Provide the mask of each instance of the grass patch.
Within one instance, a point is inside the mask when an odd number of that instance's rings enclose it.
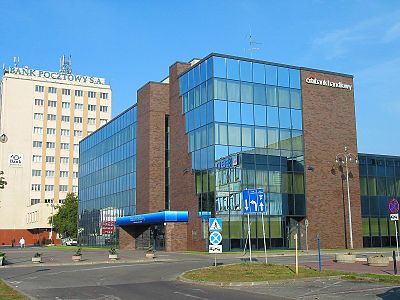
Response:
[[[400,283],[400,277],[398,276],[390,275],[370,274],[348,274],[350,275],[346,275],[342,276],[342,279],[348,280],[361,281],[368,281],[384,283],[389,284],[394,284],[399,285]]]
[[[15,300],[26,300],[29,299],[15,290],[11,288],[3,282],[4,281],[0,279],[0,299]]]
[[[278,265],[272,264],[250,263],[239,263],[241,264],[236,264],[205,268],[191,271],[184,274],[184,278],[185,278],[197,281],[223,282],[245,282],[279,280],[313,277],[332,276],[342,275],[343,272],[327,270],[320,272],[314,269],[303,267],[299,267],[299,275],[295,275],[295,267],[293,266]]]
[[[75,250],[79,248],[83,249],[82,250],[82,251],[87,250],[109,250],[109,248],[105,247],[104,248],[98,247],[88,247],[70,246],[57,245],[53,246],[46,246],[46,248],[53,249],[70,249]]]

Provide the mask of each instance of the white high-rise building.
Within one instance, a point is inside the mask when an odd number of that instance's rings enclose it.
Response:
[[[0,84],[0,135],[4,133],[8,137],[7,142],[0,144],[0,170],[4,171],[4,175],[7,185],[0,192],[0,245],[9,245],[13,239],[17,241],[23,236],[29,245],[48,237],[50,229],[49,220],[54,206],[62,203],[68,192],[78,193],[79,141],[109,121],[111,117],[111,88],[102,78],[72,74],[69,62],[63,58],[60,71],[56,72],[38,70],[27,67],[12,67],[5,69]]]

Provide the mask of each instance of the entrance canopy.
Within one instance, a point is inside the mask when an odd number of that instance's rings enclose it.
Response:
[[[161,211],[163,212],[158,212],[138,215],[119,217],[116,218],[116,225],[123,225],[144,224],[149,224],[169,222],[188,222],[188,215],[189,217],[188,211]]]

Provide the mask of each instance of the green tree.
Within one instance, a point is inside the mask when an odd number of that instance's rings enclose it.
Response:
[[[67,237],[76,238],[77,236],[78,207],[78,197],[73,193],[68,193],[65,200],[63,204],[54,208],[58,210],[53,217],[53,227],[55,231],[63,235],[63,237]],[[49,223],[51,226],[51,216],[49,219]]]

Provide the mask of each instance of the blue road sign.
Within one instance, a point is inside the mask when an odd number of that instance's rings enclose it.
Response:
[[[222,230],[222,219],[220,218],[209,218],[209,231],[212,232],[221,232]]]
[[[211,233],[209,239],[211,244],[214,245],[219,245],[222,241],[222,236],[219,232],[215,231]]]
[[[266,212],[267,206],[266,208],[266,204],[264,190],[261,188],[257,189],[252,189],[244,190],[242,191],[243,207],[243,213],[258,213],[258,212],[262,213]]]

